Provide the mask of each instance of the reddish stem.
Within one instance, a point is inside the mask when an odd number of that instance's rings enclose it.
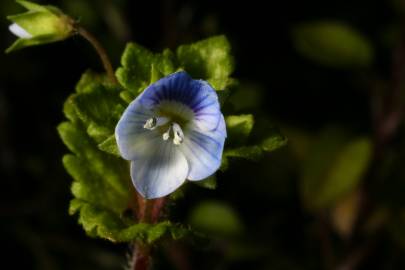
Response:
[[[151,223],[156,223],[159,219],[166,201],[166,199],[167,198],[163,197],[161,198],[160,198],[153,200],[152,205],[151,214],[151,218],[150,216]]]
[[[137,191],[136,194],[136,198],[138,206],[137,213],[137,217],[139,222],[143,222],[147,219],[146,212],[147,208],[147,204],[148,204],[146,199],[141,196]]]
[[[146,247],[140,245],[136,245],[134,246],[134,250],[133,257],[131,267],[132,270],[145,270],[149,269],[150,264],[150,260],[149,251]]]

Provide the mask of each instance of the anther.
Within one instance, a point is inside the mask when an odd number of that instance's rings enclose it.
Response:
[[[167,141],[170,137],[170,133],[172,128],[171,125],[168,130],[164,133],[163,132],[162,138],[163,136],[163,140]]]
[[[153,117],[149,119],[145,122],[145,123],[143,127],[146,129],[151,130],[155,129],[156,127],[164,125],[168,123],[169,121],[169,119],[165,117]]]
[[[177,123],[173,123],[173,125],[172,126],[174,135],[173,142],[176,145],[180,145],[183,141],[184,140],[184,136],[183,132],[181,128]]]
[[[155,117],[151,117],[153,118],[148,119],[145,123],[143,127],[146,129],[153,130],[156,126],[157,122],[157,118]]]

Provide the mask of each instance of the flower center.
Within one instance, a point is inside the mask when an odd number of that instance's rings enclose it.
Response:
[[[143,127],[146,129],[151,130],[158,128],[161,130],[166,130],[162,135],[162,139],[166,142],[169,138],[173,137],[173,142],[175,145],[179,145],[183,142],[184,138],[184,134],[182,129],[178,123],[174,122],[169,119],[165,117],[152,117],[146,121]]]

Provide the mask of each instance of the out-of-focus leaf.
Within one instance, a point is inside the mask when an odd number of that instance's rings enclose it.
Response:
[[[265,151],[270,152],[275,150],[281,147],[286,145],[288,141],[287,137],[286,137],[280,133],[276,133],[271,136],[265,139],[261,144],[262,149]]]
[[[199,181],[192,181],[192,183],[194,183],[199,186],[209,189],[216,189],[217,185],[217,181],[215,175],[213,175],[203,180]]]
[[[118,149],[118,147],[115,136],[113,135],[112,135],[104,141],[102,143],[98,144],[98,148],[103,151],[109,153],[118,157],[120,157],[120,153]]]
[[[222,159],[221,170],[224,171],[228,169],[229,165],[229,158],[234,158],[245,159],[253,161],[259,160],[265,152],[270,152],[275,150],[287,144],[287,138],[274,129],[270,136],[257,145],[243,146],[226,148],[223,153]],[[243,133],[244,128],[237,124],[235,127],[235,132],[240,128],[239,132]],[[247,123],[242,121],[240,124],[245,124]],[[238,120],[244,119],[244,117],[237,119]],[[245,127],[246,129],[245,131],[249,129],[249,127]],[[236,124],[240,121],[235,121]],[[245,120],[250,118],[248,116]]]
[[[249,114],[244,114],[246,115],[235,115],[227,116],[226,118],[226,122],[228,137],[228,143],[239,144],[244,142],[247,138],[253,129],[254,121],[253,115]]]
[[[304,56],[312,60],[321,64],[334,67],[350,68],[369,67],[373,60],[373,48],[367,40],[359,33],[351,27],[342,23],[326,21],[303,23],[297,26],[293,30],[293,39],[296,49]]]
[[[192,212],[190,218],[190,223],[193,227],[202,232],[210,235],[230,237],[228,236],[235,236],[241,233],[243,229],[243,225],[240,219],[235,211],[228,205],[218,201],[205,201],[198,205]]]
[[[237,111],[245,110],[249,109],[253,109],[259,106],[263,100],[262,99],[262,94],[263,90],[262,87],[256,84],[248,82],[248,83],[241,82],[239,86],[234,90],[232,94],[229,98],[229,102],[233,105],[233,108]]]
[[[340,131],[327,130],[321,136],[310,151],[308,159],[304,162],[301,183],[301,192],[305,205],[310,209],[316,210],[334,206],[336,202],[353,191],[361,180],[370,162],[372,149],[370,140],[366,138],[351,139],[346,136],[338,133]]]
[[[347,239],[352,235],[353,229],[355,224],[358,217],[359,210],[361,201],[361,194],[359,190],[356,190],[340,200],[336,204],[333,210],[331,218],[332,219],[332,223],[335,229],[342,238]]]

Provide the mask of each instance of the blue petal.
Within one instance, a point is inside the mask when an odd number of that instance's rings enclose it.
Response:
[[[184,141],[180,148],[187,160],[189,165],[189,173],[187,178],[192,181],[196,181],[204,179],[213,174],[220,167],[226,134],[225,123],[223,116],[221,115],[219,124],[215,130],[207,132],[201,130],[196,127],[188,131]]]
[[[141,195],[147,199],[152,199],[166,196],[175,190],[183,184],[188,174],[189,168],[186,158],[180,150],[170,141],[166,141],[160,140],[159,142],[150,144],[142,149],[140,149],[138,157],[131,162],[131,175],[132,181],[136,189]]]
[[[159,80],[145,89],[143,93],[139,98],[141,104],[147,108],[152,109],[157,106],[160,102],[167,101],[177,101],[189,107],[195,114],[196,121],[200,127],[206,130],[213,130],[218,124],[221,113],[217,95],[215,91],[207,82],[200,80],[194,80],[185,72],[177,72]]]
[[[115,136],[117,141],[118,147],[122,157],[128,160],[134,159],[139,148],[147,141],[153,140],[159,138],[160,140],[160,134],[156,131],[151,131],[143,128],[143,126],[147,120],[153,116],[151,112],[145,108],[139,103],[138,98],[130,104],[119,121],[116,127],[115,132]]]

